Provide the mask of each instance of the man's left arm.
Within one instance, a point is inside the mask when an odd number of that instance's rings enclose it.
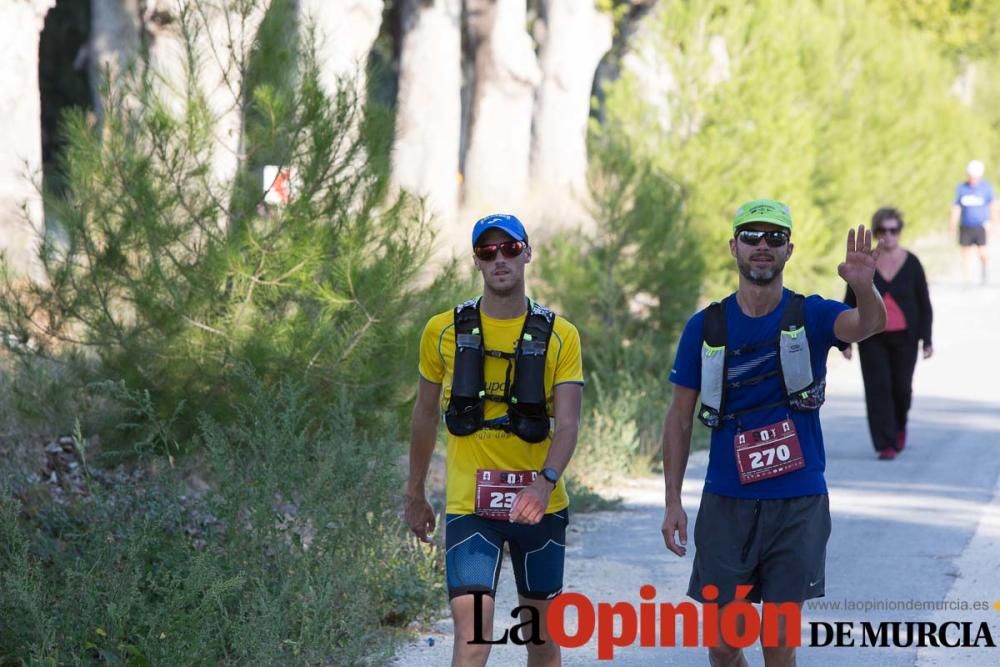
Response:
[[[860,224],[856,235],[854,228],[849,231],[848,236],[845,261],[838,266],[838,273],[852,289],[855,295],[857,304],[855,308],[840,313],[834,323],[834,334],[840,340],[846,343],[858,342],[884,330],[887,316],[884,303],[873,282],[878,250],[872,250],[871,232]]]
[[[583,385],[575,382],[567,382],[555,386],[553,390],[554,415],[556,422],[548,453],[543,468],[554,468],[561,478],[576,448],[581,413]],[[554,485],[540,474],[533,483],[517,494],[510,513],[510,521],[519,523],[537,524],[545,514]]]

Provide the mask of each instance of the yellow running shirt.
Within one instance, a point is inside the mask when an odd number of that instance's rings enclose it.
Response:
[[[447,435],[447,495],[446,514],[468,514],[474,512],[476,473],[478,469],[528,470],[538,471],[543,467],[550,444],[550,439],[537,443],[527,443],[511,433],[493,429],[482,429],[468,436]],[[430,318],[423,332],[420,347],[419,373],[426,380],[443,386],[441,409],[446,410],[449,401],[455,359],[454,310],[449,310]],[[562,317],[557,315],[546,355],[545,387],[549,415],[553,414],[553,387],[565,383],[583,384],[582,361],[579,334],[575,327]],[[513,353],[522,330],[526,314],[514,319],[494,319],[480,312],[485,349]],[[505,359],[486,356],[484,372],[487,394],[504,395],[508,363]],[[562,477],[550,497],[547,514],[567,507],[569,502]],[[507,404],[487,399],[485,406],[485,419],[489,420],[506,415]]]

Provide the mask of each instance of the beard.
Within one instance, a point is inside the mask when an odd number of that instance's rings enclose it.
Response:
[[[775,258],[774,266],[763,269],[753,267],[749,259],[741,259],[737,258],[737,263],[740,274],[746,279],[752,283],[759,286],[765,286],[770,284],[783,273],[784,262],[778,258]]]

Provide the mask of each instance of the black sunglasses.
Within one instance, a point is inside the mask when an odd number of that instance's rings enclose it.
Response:
[[[523,241],[508,241],[506,242],[480,245],[474,247],[474,253],[479,260],[486,261],[491,261],[496,258],[498,251],[506,258],[513,258],[519,256],[525,249],[528,245]]]
[[[901,231],[901,227],[880,227],[875,231],[876,235],[888,234],[891,235],[898,235]]]
[[[743,243],[752,246],[757,246],[762,238],[766,241],[767,246],[774,248],[783,246],[788,242],[789,236],[786,232],[780,231],[744,230],[740,230],[737,234],[737,238]]]

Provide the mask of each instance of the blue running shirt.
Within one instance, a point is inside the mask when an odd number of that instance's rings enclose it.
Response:
[[[961,226],[980,226],[990,221],[990,205],[994,200],[994,193],[992,185],[988,181],[982,180],[973,185],[963,181],[957,188],[954,203],[961,207]]]
[[[718,495],[759,499],[785,498],[826,493],[824,446],[818,411],[794,412],[783,406],[754,411],[733,420],[726,420],[712,433],[710,455],[704,490]],[[739,480],[733,445],[738,423],[745,430],[781,421],[790,415],[795,422],[806,466],[786,475],[743,485]],[[734,297],[725,300],[728,352],[751,345],[774,342],[738,358],[730,358],[727,382],[734,382],[778,370],[777,340],[783,312],[793,292],[785,288],[780,305],[769,314],[756,318],[745,316]],[[832,331],[837,315],[850,308],[843,303],[812,295],[805,299],[805,322],[814,379],[826,377],[826,361],[830,348],[840,344]],[[690,318],[682,334],[669,378],[672,383],[697,390],[701,388],[701,357],[704,314],[703,310]],[[781,375],[774,375],[752,386],[732,388],[727,391],[725,411],[731,413],[782,401],[785,395]],[[696,422],[695,428],[705,428]]]

